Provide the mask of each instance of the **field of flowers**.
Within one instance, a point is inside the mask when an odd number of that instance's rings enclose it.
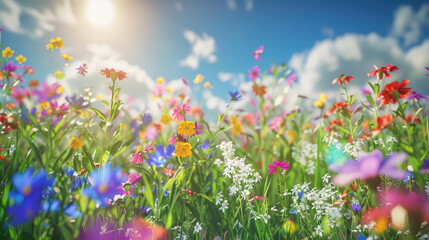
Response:
[[[338,87],[338,99],[330,99],[323,93],[315,100],[301,95],[294,109],[284,110],[285,97],[297,78],[285,65],[274,65],[263,72],[257,65],[249,67],[248,76],[254,92],[232,89],[226,112],[217,113],[217,121],[205,120],[203,106],[190,105],[191,97],[167,88],[164,78],[157,78],[152,98],[162,101],[158,116],[145,111],[134,117],[127,111],[128,103],[121,94],[121,83],[127,80],[127,69],[115,69],[115,65],[98,70],[112,85],[105,90],[107,99],[95,98],[90,89],[67,96],[60,81],[66,77],[59,68],[54,74],[58,82],[50,84],[29,79],[35,70],[26,64],[26,58],[9,47],[1,44],[0,79],[2,90],[0,109],[1,134],[0,151],[0,239],[281,239],[428,239],[429,203],[429,136],[428,97],[420,94],[407,86],[411,80],[395,80],[395,73],[399,68],[393,64],[368,69],[368,88],[352,96],[348,90],[355,77],[342,74],[331,82]],[[62,52],[64,41],[57,36],[46,45],[47,52],[58,62],[74,61],[72,57]],[[245,95],[250,97],[253,111],[245,111],[235,106]],[[207,88],[211,86],[200,73],[193,81],[182,80],[186,85],[197,84]],[[262,45],[252,53],[256,61],[261,61]],[[89,67],[84,64],[75,70],[84,77]]]

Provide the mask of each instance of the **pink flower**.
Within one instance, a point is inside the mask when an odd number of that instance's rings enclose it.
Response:
[[[260,196],[258,197],[253,194],[250,194],[251,198],[250,202],[253,202],[255,200],[260,200],[264,199],[264,196]]]
[[[17,87],[12,87],[12,91],[11,95],[15,100],[18,104],[22,104],[25,98],[29,96],[30,96],[30,91],[24,88],[20,88],[22,89],[20,90],[19,91]]]
[[[129,160],[130,164],[132,164],[132,165],[136,163],[143,163],[144,159],[140,156],[139,152],[135,153],[133,153],[131,158]]]
[[[173,137],[170,137],[168,141],[170,145],[171,144],[175,144],[177,140],[177,137],[175,136],[171,136]]]
[[[173,119],[178,120],[183,120],[187,112],[190,112],[191,108],[192,107],[188,104],[190,103],[184,103],[182,107],[179,105],[177,105],[176,109],[173,110],[173,115],[172,113]]]
[[[256,79],[260,77],[260,75],[261,71],[257,65],[255,66],[250,69],[248,69],[248,77],[249,77],[251,81],[255,81]]]
[[[188,80],[187,82],[186,78],[183,77],[182,79],[183,83],[187,86],[189,85]]]
[[[86,64],[84,64],[80,66],[75,70],[78,70],[78,74],[81,74],[79,75],[85,76],[86,73],[88,73],[87,70],[88,69]]]
[[[153,95],[157,97],[160,97],[162,94],[164,89],[164,85],[158,84],[157,84],[153,90]]]
[[[252,53],[255,59],[255,60],[260,61],[261,61],[261,59],[259,55],[263,53],[264,47],[265,46],[261,46],[259,47]]]
[[[253,98],[249,97],[251,105],[255,108],[257,107],[257,103],[256,102]]]
[[[145,134],[145,138],[150,141],[152,141],[156,139],[158,134],[157,131],[156,127],[154,126],[149,126],[146,130]]]
[[[282,122],[283,118],[278,116],[273,118],[269,121],[269,125],[271,129],[277,132],[279,127]]]
[[[145,148],[143,151],[146,152],[150,152],[154,150],[154,146],[153,148],[152,143],[149,143]]]
[[[296,78],[296,74],[294,73],[292,74],[290,74],[287,80],[287,84],[291,84],[291,83],[295,82]]]
[[[273,164],[273,165],[268,164],[269,169],[269,173],[271,176],[274,172],[278,173],[277,170],[281,171],[280,170],[279,168],[283,169],[284,170],[288,170],[289,166],[289,164],[288,162],[287,164],[285,159],[283,162],[278,161],[274,161]]]

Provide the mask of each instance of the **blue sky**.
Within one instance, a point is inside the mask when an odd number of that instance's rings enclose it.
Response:
[[[210,100],[227,101],[227,90],[235,87],[240,88],[242,81],[232,85],[232,79],[221,81],[219,77],[220,73],[235,79],[247,78],[247,69],[258,64],[264,72],[273,63],[285,63],[297,73],[300,84],[296,85],[296,91],[308,95],[319,95],[316,90],[333,91],[330,81],[341,73],[354,75],[362,80],[356,82],[356,87],[362,87],[367,80],[366,73],[372,70],[372,64],[385,65],[392,63],[405,70],[396,75],[399,81],[409,77],[414,87],[429,95],[429,83],[422,66],[429,66],[428,52],[429,48],[429,5],[418,1],[346,1],[224,0],[189,1],[185,0],[170,1],[164,0],[139,1],[135,0],[113,0],[115,12],[114,22],[107,27],[101,28],[92,26],[85,15],[87,0],[33,1],[0,0],[0,24],[4,29],[2,33],[2,43],[27,57],[27,63],[35,67],[37,73],[34,77],[42,81],[54,72],[49,66],[51,59],[45,47],[51,37],[62,36],[66,45],[62,51],[76,58],[76,63],[71,65],[69,71],[77,64],[113,57],[108,63],[126,67],[134,66],[143,81],[152,81],[161,75],[168,81],[185,77],[191,81],[199,72],[214,86]],[[89,83],[70,73],[65,80],[66,85],[84,85]],[[266,47],[261,62],[255,61],[250,53],[262,44]],[[192,46],[185,37],[186,30],[201,46],[197,52],[192,53]],[[199,56],[198,66],[182,63],[191,54]],[[193,87],[192,94],[198,98],[203,98],[201,91]],[[134,82],[130,81],[127,87],[135,88]],[[88,79],[101,77],[89,75]],[[94,59],[95,54],[101,55]],[[354,53],[348,57],[348,52]],[[106,52],[106,56],[99,52]],[[152,86],[149,82],[146,87]]]

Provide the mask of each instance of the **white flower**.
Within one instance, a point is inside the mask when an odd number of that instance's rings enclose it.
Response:
[[[323,236],[323,232],[324,232],[321,227],[322,226],[318,225],[315,230],[315,235],[317,235],[321,237]]]
[[[202,229],[202,225],[198,222],[196,222],[196,225],[194,227],[194,232],[192,233],[196,234],[194,233],[199,233]]]
[[[228,204],[227,200],[223,200],[225,201],[223,202],[221,208],[218,210],[221,210],[224,214],[225,212],[225,210],[228,209]]]
[[[329,183],[331,176],[330,177],[329,173],[326,173],[322,178],[323,182]]]

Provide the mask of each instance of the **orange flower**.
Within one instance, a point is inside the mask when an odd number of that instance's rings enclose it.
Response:
[[[380,93],[378,97],[383,97],[381,101],[382,105],[386,105],[390,102],[394,104],[397,103],[398,98],[404,98],[411,93],[410,88],[406,88],[410,81],[407,79],[400,83],[397,81],[395,81],[391,83],[386,85],[383,91],[381,92]]]
[[[263,96],[266,92],[266,86],[262,86],[254,85],[252,86],[253,88],[253,92],[254,92],[256,96]]]
[[[106,68],[100,71],[100,73],[101,75],[105,75],[107,79],[108,78],[112,78],[112,80],[116,80],[117,77],[120,80],[124,80],[122,79],[128,78],[125,72],[121,70],[117,72],[112,68]]]
[[[39,82],[36,80],[30,80],[29,85],[30,88],[34,88],[39,86]]]

